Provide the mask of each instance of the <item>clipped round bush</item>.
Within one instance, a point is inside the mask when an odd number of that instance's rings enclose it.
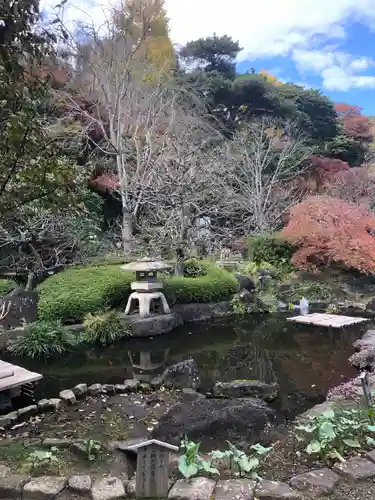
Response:
[[[94,314],[107,308],[124,307],[131,291],[130,285],[135,279],[134,273],[122,271],[118,266],[100,266],[66,270],[45,280],[38,288],[40,295],[38,309],[39,318],[44,320],[59,319],[66,323],[76,323],[82,321],[88,313]],[[170,305],[177,303],[205,303],[231,299],[232,295],[238,291],[238,283],[234,276],[225,270],[216,267],[212,264],[203,261],[199,263],[206,274],[195,278],[189,277],[167,277],[163,279],[164,285],[164,292]]]
[[[68,328],[62,325],[60,321],[38,321],[27,326],[24,330],[22,335],[14,339],[10,340],[7,346],[8,351],[15,355],[24,356],[31,358],[48,358],[54,356],[60,355],[79,344],[80,341],[76,334],[72,333]]]
[[[16,288],[17,285],[14,281],[5,279],[0,279],[0,295],[5,295],[9,293]]]
[[[267,262],[270,264],[277,266],[290,264],[291,259],[296,249],[296,247],[276,234],[270,234],[262,234],[248,239],[248,248],[249,258],[256,263]]]
[[[84,325],[85,333],[83,338],[86,342],[96,344],[94,343],[99,343],[103,345],[108,345],[128,335],[129,331],[122,323],[118,313],[115,309],[114,310],[94,315],[90,313],[86,315],[83,325]]]
[[[184,277],[192,277],[194,278],[199,276],[203,276],[207,274],[207,270],[202,261],[192,258],[184,261]]]

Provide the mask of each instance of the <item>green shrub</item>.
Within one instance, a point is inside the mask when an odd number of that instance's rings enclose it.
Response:
[[[129,334],[129,329],[123,325],[117,311],[113,310],[100,314],[92,315],[91,313],[87,314],[84,320],[84,330],[85,328],[84,340],[89,343],[99,343],[105,345],[111,344]]]
[[[15,289],[17,285],[14,281],[5,279],[0,279],[0,295],[5,295],[9,293],[14,289]]]
[[[303,297],[304,297],[311,301],[331,301],[334,297],[334,293],[331,287],[325,283],[307,280],[302,282],[295,282],[288,284],[281,285],[280,289],[277,292],[277,298],[287,303],[298,302]]]
[[[296,248],[278,235],[270,233],[272,234],[262,234],[254,237],[248,238],[248,252],[250,260],[251,260],[257,263],[266,262],[276,266],[285,265],[289,265],[294,252],[295,252]]]
[[[194,278],[200,276],[204,276],[207,274],[207,270],[206,266],[201,263],[203,262],[196,259],[192,258],[190,259],[185,260],[184,265],[184,276],[187,277],[192,277]]]
[[[101,266],[76,269],[70,269],[49,278],[38,287],[40,295],[38,310],[39,318],[44,320],[59,319],[66,323],[75,323],[83,320],[88,313],[96,313],[107,308],[114,308],[124,305],[131,291],[130,284],[135,278],[133,273],[123,271],[117,266]]]
[[[80,343],[80,339],[66,327],[62,325],[60,321],[39,321],[29,325],[24,329],[23,334],[17,338],[10,340],[7,346],[8,351],[15,355],[26,356],[30,358],[46,358],[62,354]]]
[[[38,287],[40,295],[38,307],[39,318],[43,320],[60,319],[64,322],[81,322],[88,313],[93,314],[108,308],[124,307],[131,291],[130,284],[135,278],[134,274],[123,271],[117,266],[99,266],[76,269],[70,269],[49,278]],[[164,291],[170,306],[176,303],[207,302],[215,302],[228,299],[238,290],[238,282],[230,273],[202,260],[201,264],[207,275],[194,278],[176,277],[169,277],[164,280]]]

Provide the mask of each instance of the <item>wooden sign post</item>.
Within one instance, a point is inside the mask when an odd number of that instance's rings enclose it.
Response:
[[[127,447],[129,451],[137,452],[136,481],[136,498],[165,498],[168,496],[169,484],[169,455],[170,451],[178,451],[179,447],[153,439]]]

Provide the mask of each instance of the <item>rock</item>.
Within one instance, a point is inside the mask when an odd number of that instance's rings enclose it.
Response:
[[[234,275],[238,282],[239,282],[239,286],[241,290],[244,289],[250,292],[256,291],[255,290],[256,288],[254,282],[248,277],[237,273]]]
[[[211,500],[212,496],[215,486],[215,481],[207,478],[201,477],[196,477],[189,481],[182,479],[177,481],[172,487],[168,494],[168,498],[172,499],[185,500]]]
[[[67,439],[61,438],[46,438],[42,441],[41,445],[46,448],[56,447],[61,448],[69,448],[71,445],[71,440],[66,438]]]
[[[364,348],[373,347],[375,347],[375,330],[368,330],[363,336],[362,338],[354,342],[353,346],[357,349],[360,350]]]
[[[8,498],[6,499],[15,498],[20,499],[22,495],[23,486],[30,480],[30,476],[22,475],[10,475],[6,477],[0,477],[0,498]]]
[[[102,392],[102,385],[97,383],[96,384],[92,384],[92,385],[88,387],[88,394],[93,397],[99,396]]]
[[[1,415],[0,418],[0,428],[5,428],[10,426],[13,425],[14,421],[10,416],[10,414],[6,415]]]
[[[73,391],[71,390],[64,390],[59,393],[59,397],[65,402],[69,404],[75,404],[76,402],[76,397]]]
[[[55,411],[56,409],[55,405],[51,403],[51,400],[47,399],[41,399],[37,404],[38,410],[40,413],[44,413],[51,412]]]
[[[116,384],[115,387],[115,392],[119,394],[125,393],[126,391],[126,386],[123,384]]]
[[[49,500],[54,497],[58,494],[65,488],[66,482],[66,478],[62,477],[52,476],[41,476],[43,477],[34,478],[24,486],[23,493],[23,500],[28,499],[45,500]]]
[[[61,408],[62,406],[62,399],[58,398],[52,398],[48,400],[51,407],[52,411],[55,411]]]
[[[8,467],[2,464],[0,464],[0,478],[4,477],[8,477],[11,473],[11,469]]]
[[[110,477],[101,479],[95,481],[93,486],[91,490],[92,500],[112,500],[119,499],[125,497],[125,489],[123,484],[120,479]]]
[[[216,397],[239,398],[246,397],[255,397],[263,399],[266,401],[271,401],[277,397],[278,392],[278,388],[277,384],[269,384],[255,380],[246,380],[240,381],[224,382],[216,382],[216,383],[213,389],[213,396]]]
[[[231,479],[229,480],[220,480],[216,485],[213,496],[213,500],[253,500],[254,496],[253,495],[256,483],[257,482],[246,479]]]
[[[70,444],[70,450],[77,455],[83,457],[87,457],[87,449],[82,442],[76,441]]]
[[[140,381],[136,379],[128,379],[126,380],[125,380],[123,385],[125,386],[126,390],[126,392],[135,392],[139,389],[140,385]]]
[[[136,479],[134,478],[127,482],[126,487],[126,491],[127,495],[131,498],[134,498],[136,495]]]
[[[367,458],[374,463],[375,463],[375,450],[372,450],[374,451],[368,452],[366,454]]]
[[[102,387],[102,392],[106,393],[107,394],[111,394],[111,395],[115,394],[115,385],[111,384],[103,384]]]
[[[182,390],[182,395],[183,401],[194,401],[200,399],[204,399],[205,397],[206,396],[202,394],[197,392],[195,389],[185,388],[183,389]]]
[[[191,323],[203,321],[207,321],[213,318],[214,314],[214,308],[211,304],[197,303],[193,303],[189,304],[177,304],[173,306],[173,310],[180,318],[181,323]]]
[[[162,387],[163,381],[161,377],[155,377],[150,381],[150,385],[153,390],[158,390]]]
[[[167,387],[180,388],[178,389],[189,388],[196,389],[200,387],[201,382],[199,370],[197,365],[194,359],[189,359],[178,363],[171,366],[166,369],[163,375],[163,382]]]
[[[72,390],[75,396],[77,397],[81,397],[85,396],[88,390],[88,387],[86,383],[83,383],[76,385]]]
[[[139,388],[140,391],[145,392],[149,392],[151,389],[151,385],[146,382],[141,382]]]
[[[369,301],[366,306],[366,312],[373,313],[375,312],[375,298]]]
[[[134,315],[119,317],[125,326],[130,326],[131,336],[142,337],[157,336],[171,331],[182,324],[182,320],[180,316],[174,312],[171,313],[155,315],[144,318]]]
[[[254,293],[247,291],[249,290],[243,289],[237,295],[236,293],[236,297],[238,297],[239,301],[245,304],[248,304],[254,301]]]
[[[75,476],[71,476],[68,482],[68,488],[74,492],[83,493],[89,493],[91,489],[92,484],[92,480],[90,476],[88,475],[73,475]]]
[[[279,482],[266,480],[261,479],[258,484],[255,491],[255,498],[259,499],[274,500],[282,499],[295,500],[300,500],[302,499],[301,495],[297,492],[292,490],[287,484]]]
[[[193,441],[202,441],[202,445],[206,440],[214,440],[217,447],[226,447],[226,440],[230,441],[238,447],[244,449],[259,441],[265,443],[270,442],[272,428],[279,423],[284,423],[284,419],[261,400],[248,398],[238,399],[208,399],[204,398],[193,402],[182,402],[175,405],[161,418],[158,425],[152,433],[152,437],[169,443],[178,445],[185,434]]]
[[[344,462],[336,463],[333,468],[334,471],[348,479],[355,482],[368,479],[375,477],[375,464],[364,458],[358,457],[353,457]]]
[[[336,473],[327,468],[323,468],[293,477],[290,481],[290,485],[295,489],[307,494],[312,498],[329,495],[333,492],[336,485],[340,479]]]
[[[26,419],[29,417],[38,413],[38,409],[37,405],[32,405],[25,407],[18,410],[18,417],[21,419]]]

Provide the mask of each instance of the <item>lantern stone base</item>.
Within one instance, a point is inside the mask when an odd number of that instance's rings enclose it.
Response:
[[[153,292],[144,292],[146,293],[138,292],[133,292],[129,297],[127,305],[125,311],[125,315],[130,314],[132,306],[133,301],[138,301],[139,307],[139,317],[144,318],[148,317],[152,314],[150,310],[152,300],[160,300],[162,308],[164,314],[170,314],[170,309],[166,299],[164,295],[161,291],[157,291]]]

